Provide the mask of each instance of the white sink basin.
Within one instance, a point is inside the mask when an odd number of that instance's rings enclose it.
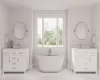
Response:
[[[95,49],[97,47],[87,46],[81,46],[83,47],[79,46],[75,46],[72,48],[81,49]]]
[[[97,49],[95,48],[72,48],[75,49]]]

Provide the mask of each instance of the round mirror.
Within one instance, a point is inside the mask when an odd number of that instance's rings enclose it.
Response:
[[[80,22],[76,25],[75,30],[76,31],[74,31],[78,39],[84,40],[88,35],[89,29],[88,31],[88,27],[84,22]]]
[[[16,38],[20,40],[25,38],[27,31],[25,24],[20,22],[18,22],[14,25],[13,30],[13,32]]]

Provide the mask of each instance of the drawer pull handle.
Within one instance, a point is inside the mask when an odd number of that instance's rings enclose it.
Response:
[[[16,69],[14,66],[12,69]]]
[[[20,52],[19,52],[20,55],[24,53]]]
[[[17,63],[12,63],[14,65]]]
[[[89,68],[85,68],[83,69],[87,69]]]

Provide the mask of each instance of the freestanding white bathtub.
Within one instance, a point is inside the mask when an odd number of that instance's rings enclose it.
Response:
[[[38,55],[37,57],[38,67],[40,71],[45,72],[59,72],[62,68],[64,60],[64,55],[54,55],[50,56],[42,55]]]

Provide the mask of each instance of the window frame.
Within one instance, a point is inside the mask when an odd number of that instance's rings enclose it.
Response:
[[[36,27],[36,47],[41,48],[41,47],[48,48],[48,47],[63,48],[67,45],[65,44],[66,38],[65,35],[66,35],[66,29],[65,26],[67,25],[65,23],[66,22],[66,11],[35,11],[34,13],[35,13],[35,27]],[[37,18],[42,18],[44,20],[44,18],[57,18],[57,29],[60,26],[58,25],[58,18],[63,18],[62,45],[61,47],[58,45],[58,41],[56,46],[47,46],[47,47],[44,47],[44,37],[42,37],[42,46],[40,47],[37,45],[37,32],[38,30],[37,30],[38,28],[37,28]],[[42,36],[44,36],[44,27],[42,27]],[[42,26],[45,26],[43,24],[44,21],[42,21]],[[57,37],[56,38],[57,38]],[[63,46],[63,47],[62,47]]]

